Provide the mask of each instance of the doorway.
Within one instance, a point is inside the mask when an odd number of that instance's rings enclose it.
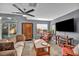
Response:
[[[31,23],[22,23],[22,34],[24,34],[26,38],[26,42],[28,40],[32,40],[33,34],[33,24]]]

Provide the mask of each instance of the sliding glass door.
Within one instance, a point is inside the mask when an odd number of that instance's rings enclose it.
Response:
[[[2,38],[10,38],[15,36],[16,34],[16,23],[3,23],[2,26]]]

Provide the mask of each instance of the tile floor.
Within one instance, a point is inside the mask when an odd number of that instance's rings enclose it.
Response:
[[[34,46],[32,41],[26,41],[24,47],[22,54],[22,56],[35,56],[36,55],[35,52]],[[50,56],[62,56],[62,49],[57,45],[56,45],[54,40],[52,40],[48,43],[51,45],[50,52]]]

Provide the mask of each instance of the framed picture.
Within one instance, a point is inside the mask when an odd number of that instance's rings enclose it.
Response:
[[[16,34],[16,24],[14,23],[9,25],[11,26],[10,27],[9,34]]]

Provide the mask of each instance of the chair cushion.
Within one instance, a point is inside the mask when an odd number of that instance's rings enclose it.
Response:
[[[72,49],[68,47],[64,47],[62,48],[63,52],[62,50],[63,54],[63,56],[74,56],[74,53]]]
[[[21,56],[23,48],[24,48],[24,41],[19,41],[21,42],[16,42],[14,45],[17,55],[17,56]]]
[[[25,41],[25,36],[23,35],[17,35],[16,38],[16,42]]]

